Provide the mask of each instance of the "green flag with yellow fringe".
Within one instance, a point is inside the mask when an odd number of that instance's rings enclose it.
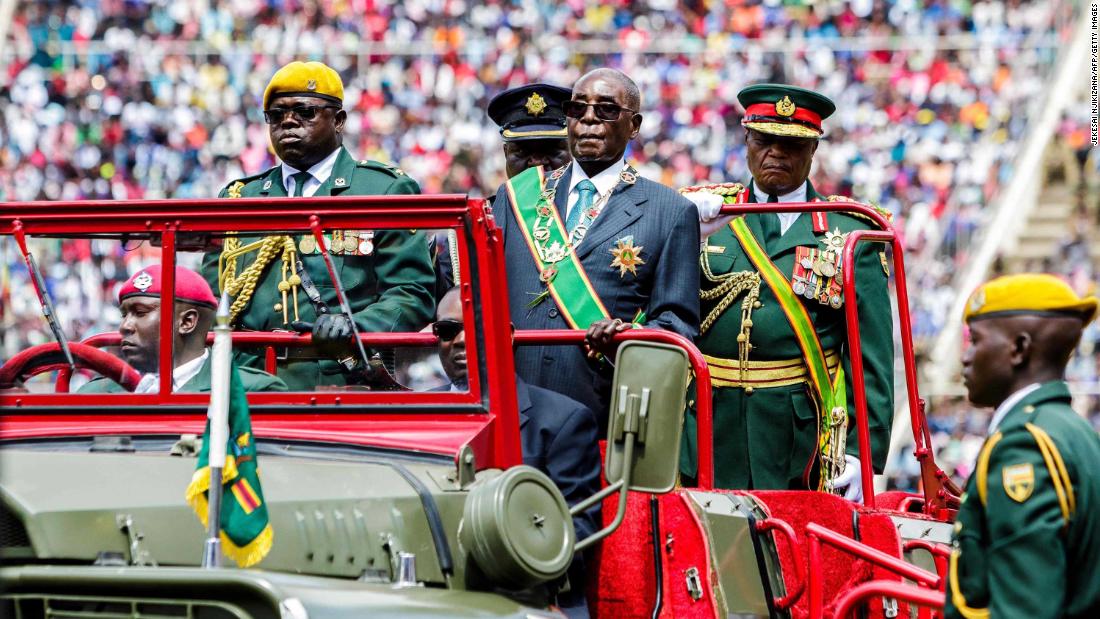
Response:
[[[228,410],[228,435],[225,465],[222,472],[222,496],[220,512],[220,539],[224,553],[231,558],[241,567],[248,567],[261,561],[270,551],[273,541],[273,532],[260,485],[255,444],[252,435],[247,398],[234,361],[231,367]],[[186,499],[204,526],[208,527],[208,494],[210,483],[209,453],[211,426],[208,418],[196,469],[186,492]]]

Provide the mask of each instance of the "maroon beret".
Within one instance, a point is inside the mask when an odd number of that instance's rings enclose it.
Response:
[[[218,303],[209,285],[202,276],[190,269],[178,265],[175,270],[175,298],[179,301],[216,308]],[[138,296],[146,296],[161,297],[161,265],[155,264],[138,271],[123,285],[119,293],[119,302],[129,297]]]

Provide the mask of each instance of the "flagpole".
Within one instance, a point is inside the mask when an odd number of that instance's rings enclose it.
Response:
[[[216,568],[220,566],[221,547],[220,536],[220,521],[222,494],[222,474],[225,463],[228,428],[229,377],[232,348],[228,294],[223,293],[217,310],[211,358],[211,393],[208,414],[210,425],[210,443],[208,449],[208,463],[210,474],[208,496],[208,533],[204,547],[202,562],[203,568]]]

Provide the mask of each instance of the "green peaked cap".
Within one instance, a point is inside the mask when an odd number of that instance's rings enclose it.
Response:
[[[789,137],[819,138],[824,133],[820,122],[835,112],[836,107],[833,101],[817,92],[794,86],[782,84],[765,83],[751,85],[738,92],[738,99],[746,111],[741,125],[766,133]]]

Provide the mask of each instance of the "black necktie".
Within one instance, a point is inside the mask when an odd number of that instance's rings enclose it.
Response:
[[[761,227],[764,237],[762,240],[766,248],[770,250],[771,246],[779,240],[781,236],[781,226],[777,213],[762,213],[760,219]],[[770,204],[779,202],[777,196],[769,194],[766,202]]]

